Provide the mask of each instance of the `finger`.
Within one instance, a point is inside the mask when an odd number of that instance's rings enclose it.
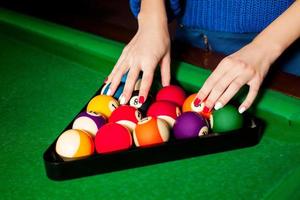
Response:
[[[242,86],[246,84],[245,80],[243,78],[239,77],[232,81],[228,87],[225,91],[219,98],[216,103],[214,108],[217,110],[221,108],[226,105],[235,94],[239,91]]]
[[[170,52],[169,52],[162,58],[161,65],[161,76],[162,86],[164,87],[169,85],[170,83],[171,76],[170,73]]]
[[[252,81],[254,82],[250,84],[249,91],[246,97],[246,98],[240,106],[239,109],[239,113],[241,114],[245,111],[251,106],[255,99],[257,95],[259,90],[260,84],[258,81]]]
[[[234,80],[238,74],[237,70],[232,70],[223,75],[222,78],[218,80],[218,81],[212,89],[205,102],[205,106],[206,106],[210,111],[215,104],[218,99],[225,91],[228,87]]]
[[[154,71],[145,71],[143,74],[142,78],[141,85],[139,93],[139,103],[143,104],[146,100],[151,87],[153,81]]]
[[[138,78],[139,74],[140,71],[138,67],[131,67],[128,74],[125,85],[124,89],[121,96],[120,95],[119,101],[120,99],[120,104],[126,104],[130,98],[136,82]]]
[[[228,59],[223,59],[219,64],[215,70],[213,72],[207,79],[204,83],[203,85],[196,96],[194,102],[195,106],[198,106],[201,102],[205,100],[210,93],[215,84],[219,81],[219,80],[230,68],[230,66],[232,62],[228,61]]]
[[[235,94],[238,91],[231,91],[231,87],[233,89],[237,88],[239,89],[248,82],[251,77],[251,74],[245,73],[244,68],[245,70],[245,68],[244,64],[240,63],[235,63],[236,67],[234,69],[230,70],[222,76],[213,88],[206,100],[205,104],[208,109],[210,110],[214,105],[216,110],[220,109],[222,107],[226,104],[228,99],[226,99],[226,102],[222,102],[222,100],[218,100],[223,94],[226,90],[227,91]],[[228,90],[229,87],[229,91]]]
[[[112,81],[111,79],[111,84],[108,90],[107,95],[113,95],[115,92],[121,81],[121,79],[123,75],[128,69],[128,67],[122,67],[124,68],[118,67],[120,68],[117,68],[114,75]],[[127,64],[124,66],[128,66]]]
[[[114,77],[118,70],[120,70],[120,67],[121,69],[123,64],[125,61],[126,56],[127,58],[127,53],[125,54],[126,53],[122,53],[118,60],[113,69],[107,78],[106,82],[108,83],[113,81],[112,80],[114,79]]]
[[[138,35],[137,37],[137,33],[130,42],[123,50],[118,60],[109,76],[107,78],[105,82],[108,83],[112,81],[119,68],[122,68],[122,64],[123,65],[125,61],[128,56],[129,52],[131,52],[131,50],[133,46],[136,42]]]

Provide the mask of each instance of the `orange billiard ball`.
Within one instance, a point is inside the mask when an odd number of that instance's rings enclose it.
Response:
[[[138,123],[133,133],[134,142],[137,147],[149,146],[163,143],[169,140],[170,133],[168,124],[163,120],[155,117],[147,117],[142,120],[142,121],[138,122]]]
[[[201,102],[198,107],[194,105],[194,101],[195,99],[197,94],[196,93],[187,97],[184,102],[182,108],[182,112],[187,112],[191,111],[196,112],[200,114],[207,119],[209,119],[211,115],[211,111],[207,111],[204,109],[205,105],[205,102]]]
[[[56,143],[56,147],[55,147],[57,154],[61,156],[64,160],[70,160],[88,156],[93,154],[94,152],[94,144],[92,136],[88,133],[84,131],[75,129],[71,129],[62,133],[59,137]]]

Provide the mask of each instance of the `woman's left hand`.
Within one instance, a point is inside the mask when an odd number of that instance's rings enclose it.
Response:
[[[194,101],[195,106],[199,105],[203,101],[205,101],[205,105],[204,112],[210,111],[214,107],[216,111],[221,108],[228,103],[233,96],[239,91],[242,86],[247,85],[249,86],[249,90],[246,98],[239,108],[239,112],[242,113],[249,108],[255,99],[265,76],[267,73],[273,60],[268,58],[268,48],[263,45],[257,44],[252,42],[233,54],[226,57],[222,60],[213,72],[208,78],[205,82],[203,86],[199,91],[197,96]]]
[[[284,50],[298,38],[300,37],[300,11],[300,1],[295,1],[290,7],[260,33],[256,37],[252,42],[235,53],[223,59],[201,88],[194,102],[195,105],[201,104],[201,100],[206,100],[206,111],[210,111],[213,107],[217,110],[224,106],[239,90],[244,85],[249,85],[249,92],[244,101],[239,108],[239,112],[242,113],[250,107],[256,97],[263,80],[269,69],[271,64],[279,57]]]

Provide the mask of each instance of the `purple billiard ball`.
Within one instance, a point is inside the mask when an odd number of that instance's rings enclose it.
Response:
[[[95,113],[87,112],[81,112],[76,118],[73,123],[72,129],[77,129],[85,131],[89,133],[94,137],[96,134],[99,128],[101,128],[106,122],[106,118],[103,116]]]
[[[208,134],[208,130],[209,131],[207,122],[202,116],[195,112],[183,112],[176,120],[173,128],[173,132],[176,139],[182,139],[193,138],[204,135]]]

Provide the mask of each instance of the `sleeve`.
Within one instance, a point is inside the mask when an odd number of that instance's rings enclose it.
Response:
[[[180,15],[181,11],[180,0],[166,0],[166,8],[168,19],[169,22],[173,20],[175,18]],[[137,17],[140,11],[141,0],[129,0],[130,6],[130,8],[134,16]]]

